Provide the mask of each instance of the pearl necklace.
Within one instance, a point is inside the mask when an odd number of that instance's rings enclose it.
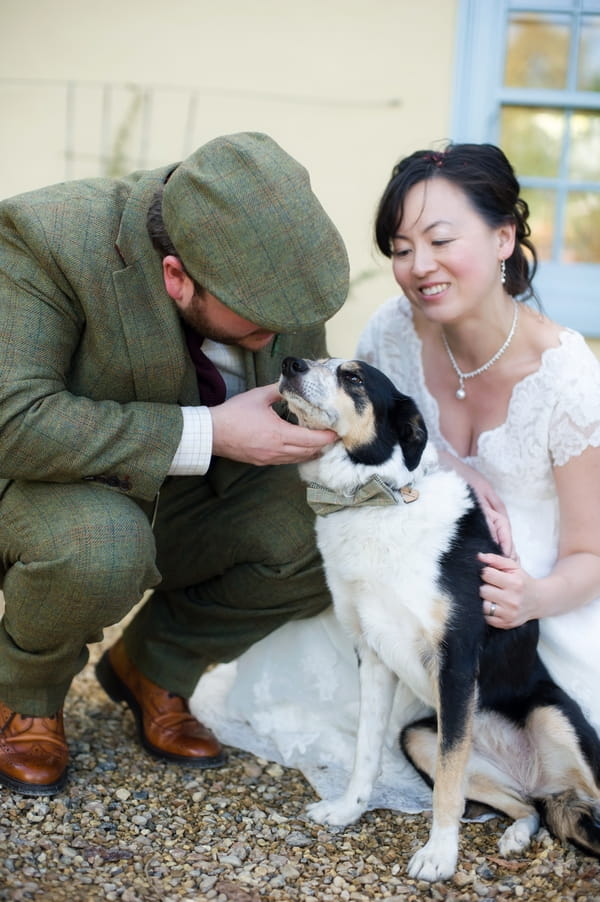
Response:
[[[517,302],[513,298],[514,311],[512,324],[506,339],[501,347],[485,364],[473,371],[466,373],[461,371],[449,346],[444,330],[442,329],[442,339],[451,364],[459,379],[459,386],[456,392],[456,398],[460,400],[464,400],[466,396],[464,385],[465,380],[472,378],[488,370],[507,350],[511,342],[515,332],[517,324],[519,310]]]

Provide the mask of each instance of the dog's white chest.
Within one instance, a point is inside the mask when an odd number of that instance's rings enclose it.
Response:
[[[402,619],[402,633],[397,628],[397,617],[393,617],[394,612],[364,610],[360,612],[361,628],[362,635],[370,647],[376,651],[379,657],[415,695],[431,707],[435,707],[436,699],[434,688],[437,675],[437,646],[431,641],[431,637],[424,628],[422,623],[405,608]]]
[[[450,599],[441,593],[442,556],[450,550],[458,520],[473,505],[467,486],[455,473],[435,469],[414,477],[419,496],[411,503],[353,506],[317,518],[316,533],[337,615],[354,637],[370,646],[387,666],[430,706],[435,703],[434,685],[437,672],[437,651],[441,646],[452,607]],[[304,476],[324,486],[333,486],[339,490],[341,476],[355,465],[337,458],[335,447],[332,451],[308,466]],[[396,485],[405,484],[400,473],[390,482]],[[398,462],[390,458],[389,466],[398,466]]]
[[[332,593],[337,616],[356,639],[361,639],[374,649],[383,662],[423,700],[431,706],[435,702],[432,678],[437,668],[436,652],[445,628],[447,605],[437,586],[437,564],[439,549],[431,544],[421,532],[408,527],[406,520],[394,507],[343,512],[319,520],[317,527],[318,543],[323,556],[328,583]]]

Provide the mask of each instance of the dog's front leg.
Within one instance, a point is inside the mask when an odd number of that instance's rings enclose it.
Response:
[[[374,784],[379,774],[386,730],[388,725],[397,681],[396,677],[370,648],[361,643],[358,648],[360,696],[359,719],[353,770],[345,793],[339,799],[325,800],[309,805],[307,809],[310,817],[317,822],[340,826],[355,822],[367,808]]]
[[[431,881],[443,880],[451,877],[456,869],[460,820],[464,810],[464,789],[466,770],[472,742],[472,727],[476,698],[475,684],[470,674],[466,677],[451,666],[442,668],[439,685],[438,736],[433,795],[433,818],[429,841],[410,860],[408,870],[411,877]]]
[[[437,766],[433,794],[433,820],[429,840],[419,851],[414,854],[409,863],[408,872],[411,877],[431,881],[445,880],[451,877],[455,872],[458,854],[459,823],[464,807],[461,772],[462,766],[462,750],[438,760],[442,763]]]

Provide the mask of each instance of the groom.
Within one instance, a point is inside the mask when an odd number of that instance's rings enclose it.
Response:
[[[275,386],[285,356],[325,356],[324,322],[341,307],[348,289],[348,263],[342,239],[312,191],[306,170],[265,134],[243,133],[216,138],[179,163],[117,179],[93,179],[60,184],[6,200],[0,206],[0,577],[7,607],[0,625],[0,784],[26,795],[53,795],[65,786],[69,757],[62,707],[72,680],[87,662],[87,644],[101,640],[103,628],[122,619],[151,587],[154,591],[98,666],[98,678],[112,699],[126,702],[136,718],[141,743],[155,756],[200,767],[218,766],[224,759],[218,740],[190,714],[186,700],[209,665],[232,659],[288,619],[316,614],[329,603],[309,513],[294,465],[315,456],[334,436],[284,422],[272,407],[281,398]]]

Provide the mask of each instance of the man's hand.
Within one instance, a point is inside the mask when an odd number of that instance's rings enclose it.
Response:
[[[298,426],[281,419],[273,409],[271,405],[282,398],[276,384],[248,391],[234,396],[222,404],[210,408],[213,426],[213,455],[259,466],[279,464],[300,463],[317,457],[323,448],[337,440],[336,434],[329,430],[313,430]]]

